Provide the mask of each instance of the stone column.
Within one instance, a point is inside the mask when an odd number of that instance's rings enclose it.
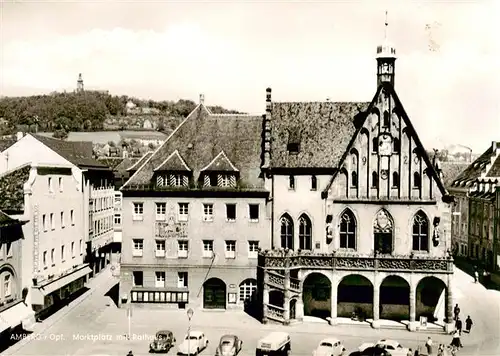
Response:
[[[455,324],[453,318],[453,292],[452,288],[451,275],[448,276],[448,281],[445,293],[445,331],[449,333],[450,332],[454,330]]]
[[[408,329],[411,331],[416,331],[417,329],[418,324],[416,321],[416,287],[414,287],[412,283],[410,286],[409,297],[409,319]]]
[[[290,271],[288,268],[285,270],[284,287],[284,306],[283,304],[284,312],[284,323],[285,325],[289,325],[290,321],[290,299],[291,295],[290,294]]]
[[[373,318],[372,327],[375,328],[380,328],[380,320],[379,322],[380,316],[380,286],[378,282],[377,278],[375,278],[373,288]]]
[[[331,314],[330,325],[336,325],[337,323],[337,309],[338,289],[336,284],[334,280],[331,284]]]

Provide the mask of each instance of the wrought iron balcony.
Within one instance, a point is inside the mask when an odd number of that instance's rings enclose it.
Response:
[[[451,256],[439,257],[426,256],[404,255],[397,256],[389,255],[364,255],[360,254],[336,252],[327,254],[304,251],[299,252],[279,250],[268,250],[259,252],[258,266],[270,270],[293,269],[301,268],[308,269],[360,270],[384,271],[419,272],[429,271],[439,273],[453,273],[453,259]]]

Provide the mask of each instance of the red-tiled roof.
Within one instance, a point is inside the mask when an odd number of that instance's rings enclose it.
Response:
[[[369,102],[273,102],[271,116],[271,168],[329,168],[336,167],[356,130],[354,122],[355,116],[368,108]],[[287,147],[290,138],[300,139],[300,151],[296,154],[289,154]]]
[[[92,142],[80,141],[67,141],[56,139],[34,134],[31,135],[45,145],[73,164],[81,168],[110,169],[106,165],[99,162],[93,158],[93,146]]]
[[[12,171],[7,172],[0,176],[0,209],[5,212],[10,213],[22,213],[24,210],[24,183],[28,180],[31,167],[29,164],[20,167]]]
[[[260,190],[264,188],[263,180],[260,176],[261,156],[261,133],[263,121],[261,116],[239,115],[228,114],[224,115],[212,114],[202,105],[198,105],[196,109],[182,122],[165,142],[153,155],[143,167],[136,172],[124,186],[123,189],[134,186],[148,185],[152,183],[153,171],[159,165],[176,150],[193,172],[194,182],[198,181],[200,170],[207,166],[221,151],[225,152],[228,158],[240,172],[239,189]]]

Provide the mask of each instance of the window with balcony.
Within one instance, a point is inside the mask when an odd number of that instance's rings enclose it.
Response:
[[[226,220],[229,222],[234,222],[236,219],[236,204],[226,204]]]
[[[236,258],[236,241],[232,240],[226,240],[225,243],[225,257],[228,259],[232,259]]]
[[[356,249],[356,221],[354,215],[351,210],[348,209],[344,211],[341,217],[340,226],[340,248],[351,249]]]
[[[143,243],[144,243],[143,239],[133,239],[133,245],[132,256],[135,257],[142,257],[143,255]]]
[[[213,256],[213,251],[214,247],[213,245],[214,241],[212,240],[203,240],[203,258],[212,258]]]
[[[180,288],[188,288],[188,272],[178,272],[178,280],[177,287]]]
[[[249,204],[249,216],[250,222],[258,222],[259,220],[259,204]]]
[[[250,240],[249,242],[248,240],[248,258],[256,258],[258,257],[259,245],[259,241],[254,240]]]
[[[155,256],[158,257],[165,257],[166,251],[166,244],[164,240],[156,240],[156,245]]]
[[[162,221],[166,219],[166,203],[156,203],[156,220]]]
[[[135,202],[137,203],[133,203],[133,220],[137,221],[139,220],[143,220],[144,206],[145,205],[141,202]]]
[[[63,178],[61,177],[60,176],[58,180],[59,186],[59,191],[62,192],[63,192]]]
[[[155,272],[155,287],[158,288],[164,288],[165,286],[166,273],[162,271],[159,271]]]
[[[188,240],[178,240],[178,252],[177,254],[178,258],[187,258],[188,256],[189,245],[188,244]]]
[[[209,203],[210,204],[203,204],[203,221],[213,221],[213,215],[214,213],[213,204]]]
[[[142,287],[143,285],[143,272],[141,271],[133,271],[133,286],[138,287]]]
[[[414,217],[413,221],[412,234],[413,242],[412,249],[415,251],[429,251],[429,223],[428,219],[426,215],[423,211],[419,211]]]
[[[189,204],[187,203],[179,203],[178,206],[178,221],[182,221],[183,222],[188,221],[189,213]]]

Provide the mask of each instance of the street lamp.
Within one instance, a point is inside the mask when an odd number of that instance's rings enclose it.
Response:
[[[193,316],[194,312],[195,311],[191,308],[190,307],[187,311],[188,321],[188,331],[187,335],[188,341],[187,347],[188,345],[188,356],[190,356],[190,350],[191,352],[190,345],[190,338],[191,324],[191,320]]]

